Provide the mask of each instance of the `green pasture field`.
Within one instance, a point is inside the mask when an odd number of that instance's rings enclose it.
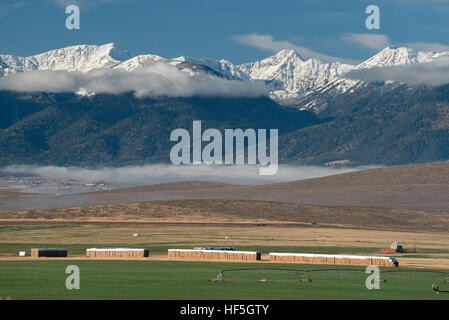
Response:
[[[359,299],[449,299],[449,284],[444,283],[449,273],[442,271],[382,268],[380,290],[368,290],[365,286],[366,275],[364,267],[353,267],[320,265],[274,264],[187,262],[159,261],[80,261],[46,261],[0,261],[0,296],[4,298],[8,296],[14,299],[201,299]],[[67,290],[65,284],[67,275],[65,271],[67,266],[72,264],[80,267],[80,290]],[[224,270],[223,275],[224,282],[210,281],[216,279],[220,270]],[[432,289],[432,284],[438,284],[441,292],[437,295]],[[299,279],[306,280],[299,283]]]

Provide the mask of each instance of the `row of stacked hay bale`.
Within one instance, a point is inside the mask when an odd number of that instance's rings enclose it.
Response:
[[[285,263],[317,264],[345,265],[368,266],[373,265],[387,267],[398,267],[398,262],[395,258],[389,257],[362,256],[342,255],[317,254],[295,253],[270,253],[270,261]]]
[[[252,251],[244,251],[222,250],[214,250],[176,249],[168,249],[168,257],[172,259],[181,260],[197,260],[220,261],[257,261],[261,260],[261,253]]]
[[[368,266],[373,265],[383,267],[398,267],[399,263],[395,258],[389,257],[367,256],[339,255],[302,253],[269,253],[270,261],[274,262],[283,263],[314,264]],[[176,260],[194,260],[217,261],[261,261],[261,253],[254,251],[237,251],[232,248],[214,248],[206,249],[168,249],[168,258]],[[142,248],[91,248],[86,250],[86,256],[92,258],[111,258],[132,259],[149,257],[149,250]],[[44,249],[31,249],[31,257],[67,257],[68,253],[67,249],[46,248]]]
[[[43,257],[67,257],[68,253],[68,249],[58,248],[33,248],[32,250],[31,248],[30,256],[34,258]],[[27,254],[23,255],[26,256],[26,255]]]
[[[139,258],[149,257],[149,249],[139,248],[91,248],[86,250],[86,257],[95,258]]]

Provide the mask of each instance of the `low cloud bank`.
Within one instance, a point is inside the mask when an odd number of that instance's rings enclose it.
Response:
[[[271,35],[254,33],[250,34],[239,35],[233,36],[233,40],[242,44],[262,50],[267,51],[274,52],[278,52],[284,49],[289,49],[294,50],[300,54],[303,58],[307,60],[312,58],[316,58],[326,63],[341,62],[341,63],[354,64],[359,62],[357,61],[337,57],[333,57],[322,53],[316,52],[305,47],[297,45],[285,40],[274,40]]]
[[[278,170],[277,174],[270,176],[259,176],[259,165],[244,165],[220,166],[198,165],[179,166],[162,164],[155,165],[132,166],[113,168],[89,169],[74,167],[69,167],[14,165],[5,167],[0,170],[2,172],[13,174],[30,174],[53,179],[71,179],[89,181],[103,181],[110,184],[119,185],[147,185],[172,182],[187,181],[211,181],[236,184],[250,184],[252,185],[308,179],[362,170],[378,167],[379,166],[367,166],[340,168],[312,166],[299,166],[281,165]]]
[[[57,71],[32,71],[13,74],[0,78],[0,90],[7,90],[31,92],[76,92],[120,94],[125,92],[134,91],[137,97],[157,97],[161,96],[176,97],[203,96],[246,97],[255,97],[267,94],[267,89],[263,82],[255,81],[248,81],[230,80],[207,74],[198,74],[190,75],[173,66],[158,63],[150,67],[143,68],[130,72],[125,70],[115,69],[96,69],[85,73],[79,72]]]
[[[388,81],[394,81],[404,83],[411,85],[424,84],[437,86],[449,83],[449,58],[443,58],[433,62],[409,65],[380,67],[375,67],[368,69],[363,69],[353,70],[344,75],[345,78],[355,80],[359,80],[367,82]]]
[[[347,33],[342,36],[342,40],[347,43],[353,43],[376,50],[380,50],[386,47],[390,44],[389,38],[385,35],[379,34],[354,33],[353,33]]]

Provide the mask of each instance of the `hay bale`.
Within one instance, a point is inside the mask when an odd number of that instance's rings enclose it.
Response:
[[[86,250],[86,257],[97,258],[116,258],[133,259],[140,258],[149,257],[149,249],[141,248],[90,248]]]
[[[374,266],[396,267],[399,265],[397,259],[390,257],[361,256],[339,255],[313,254],[297,253],[270,253],[270,260],[275,262],[286,263],[315,264],[347,265],[363,266],[376,265]]]
[[[67,257],[68,255],[68,251],[67,249],[59,248],[35,248],[31,249],[31,257],[35,258],[42,257]]]
[[[181,260],[196,260],[219,261],[257,261],[261,260],[261,252],[245,251],[238,251],[216,250],[180,249],[168,249],[168,257],[172,259]]]

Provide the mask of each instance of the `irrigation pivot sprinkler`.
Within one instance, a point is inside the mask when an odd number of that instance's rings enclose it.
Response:
[[[300,282],[298,283],[307,282],[311,283],[312,281],[312,279],[307,276],[307,272],[308,271],[304,270],[303,271],[300,275],[298,282]]]
[[[221,268],[217,277],[217,281],[223,281],[223,271]]]
[[[438,296],[441,293],[449,293],[449,290],[441,290],[439,286],[436,284],[432,284],[432,289]],[[444,281],[443,279],[443,283],[447,283],[448,280],[446,278]]]

